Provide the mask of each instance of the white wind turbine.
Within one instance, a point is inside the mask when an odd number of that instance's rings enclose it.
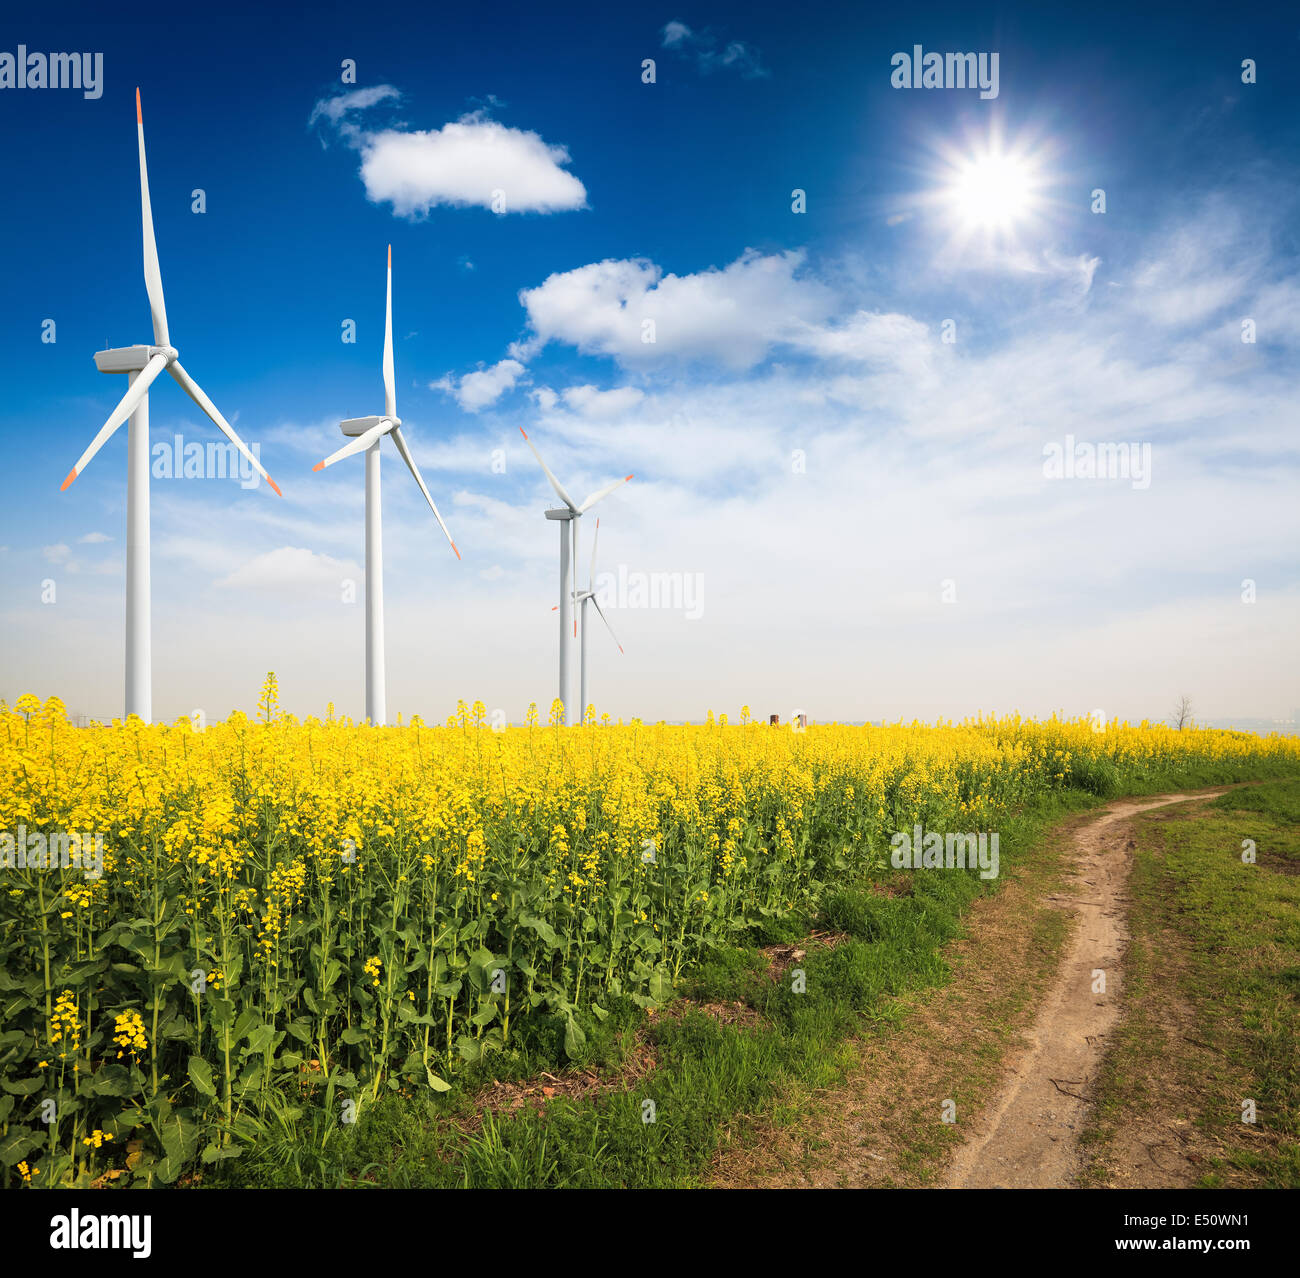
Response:
[[[575,594],[570,582],[571,561],[576,565],[578,549],[578,521],[582,514],[623,484],[633,479],[632,473],[614,481],[587,497],[581,505],[575,504],[543,460],[524,430],[520,427],[521,432],[554,490],[564,504],[564,509],[548,509],[545,513],[546,518],[560,522],[560,603],[559,686],[558,697],[564,707],[561,722],[568,722],[569,655],[571,602]],[[572,620],[573,638],[577,637],[577,615]],[[578,723],[582,722],[585,709],[585,705],[579,707]]]
[[[581,717],[585,718],[588,701],[587,657],[587,637],[588,633],[586,607],[590,602],[595,608],[622,654],[624,650],[599,604],[594,587],[594,581],[598,538],[600,523],[598,518],[594,535],[589,574],[589,585],[587,590],[574,594],[574,602],[580,605],[581,635],[579,664],[580,700]],[[558,604],[551,609],[557,610]]]
[[[280,496],[279,487],[180,363],[177,350],[170,344],[151,209],[139,88],[136,92],[138,146],[143,230],[144,277],[152,316],[154,343],[96,352],[94,358],[99,371],[108,374],[128,374],[129,384],[126,394],[64,480],[60,491],[68,489],[111,435],[129,418],[127,512],[125,713],[151,722],[151,629],[149,439],[148,391],[164,368]]]
[[[385,415],[345,420],[339,424],[344,435],[351,437],[351,441],[313,467],[316,472],[348,456],[365,450],[366,669],[365,674],[365,717],[376,727],[386,724],[386,694],[381,507],[380,448],[383,436],[390,435],[431,509],[459,561],[460,554],[426,486],[400,430],[401,420],[395,412],[395,377],[392,338],[392,273],[390,244],[388,251],[386,315],[383,363]]]

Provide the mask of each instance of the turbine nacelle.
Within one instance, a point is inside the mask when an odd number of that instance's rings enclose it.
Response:
[[[179,359],[179,353],[174,347],[143,344],[95,352],[94,358],[98,371],[107,374],[119,374],[142,371],[155,355],[164,355],[169,364]]]
[[[345,436],[352,437],[357,437],[383,422],[388,422],[393,427],[401,427],[402,420],[394,415],[373,415],[365,417],[343,420],[340,424],[340,429]]]

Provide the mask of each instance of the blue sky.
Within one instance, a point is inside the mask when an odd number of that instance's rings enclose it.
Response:
[[[462,695],[516,718],[555,695],[555,549],[548,488],[517,432],[524,425],[567,486],[587,492],[630,470],[637,480],[601,505],[601,569],[617,576],[672,572],[695,584],[701,606],[646,608],[607,594],[624,653],[592,632],[592,700],[615,716],[698,718],[709,708],[853,719],[1013,710],[1163,717],[1184,691],[1205,717],[1287,715],[1300,701],[1295,665],[1300,255],[1296,234],[1299,22],[1286,8],[1048,11],[1042,6],[923,5],[883,16],[860,6],[700,6],[609,13],[603,6],[426,13],[338,4],[268,21],[252,6],[213,19],[13,14],[0,29],[0,50],[102,51],[103,92],[0,90],[0,156],[21,197],[4,201],[0,430],[9,495],[0,519],[1,696],[55,692],[86,715],[121,713],[125,427],[65,494],[58,485],[125,388],[94,370],[94,350],[150,340],[142,275],[132,95],[141,86],[156,231],[173,345],[281,486],[285,499],[223,479],[156,480],[152,486],[155,716],[251,707],[263,671],[276,668],[289,710],[362,712],[362,604],[342,602],[340,581],[362,578],[362,460],[313,475],[311,465],[339,445],[338,419],[380,411],[384,251],[393,243],[398,412],[464,559],[454,560],[393,450],[384,480],[389,709],[441,719]],[[995,239],[966,223],[951,180],[994,136],[1035,175],[1036,210]],[[998,52],[999,93],[892,88],[891,56],[923,50]],[[1151,482],[1046,478],[1043,449],[1065,439],[1149,446]],[[152,440],[219,438],[167,377],[151,395]]]

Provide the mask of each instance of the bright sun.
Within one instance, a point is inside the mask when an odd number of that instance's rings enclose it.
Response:
[[[996,131],[979,142],[969,138],[964,146],[949,143],[939,148],[937,171],[931,171],[934,183],[927,201],[948,224],[955,245],[970,249],[982,241],[987,248],[1006,248],[1034,235],[1047,215],[1049,203],[1048,148],[1040,142],[1037,146],[1023,138],[1011,143]]]
[[[947,193],[956,217],[970,230],[1009,231],[1034,213],[1037,202],[1037,176],[1031,163],[1025,157],[992,151],[969,158],[957,166]]]

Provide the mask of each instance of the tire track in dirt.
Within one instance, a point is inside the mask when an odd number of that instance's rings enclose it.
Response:
[[[1080,827],[1074,836],[1077,853],[1073,876],[1080,891],[1066,903],[1078,920],[1054,982],[1028,1037],[1029,1046],[1012,1061],[1006,1078],[978,1124],[975,1135],[956,1152],[944,1184],[950,1188],[1072,1188],[1081,1165],[1078,1140],[1090,1102],[1091,1088],[1106,1049],[1107,1038],[1119,1018],[1123,958],[1129,937],[1126,912],[1133,816],[1144,811],[1225,793],[1223,789],[1114,801],[1096,820]],[[1094,971],[1105,973],[1105,993],[1094,993]]]

